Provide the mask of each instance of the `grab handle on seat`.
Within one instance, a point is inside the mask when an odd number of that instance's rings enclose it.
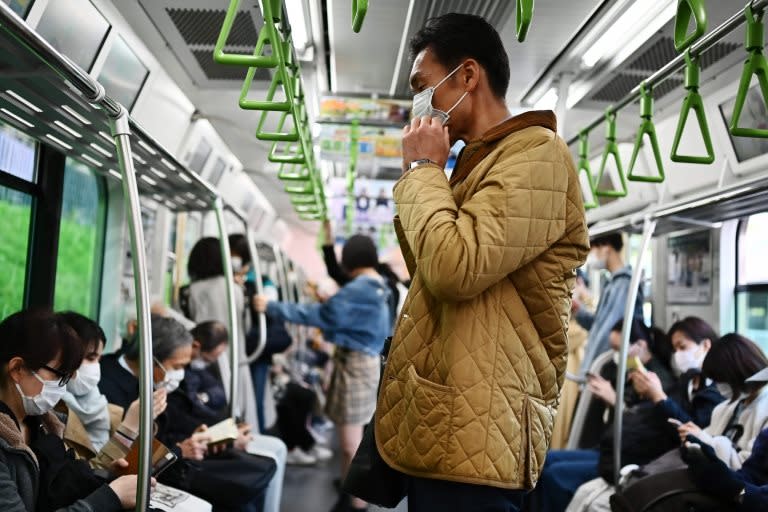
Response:
[[[606,143],[602,158],[599,174],[595,187],[595,192],[597,196],[604,197],[613,197],[615,198],[626,197],[628,193],[626,181],[616,140],[616,112],[612,112],[609,108],[606,112]],[[614,158],[620,182],[621,189],[611,189],[607,190],[599,188],[603,178],[607,165],[609,156]]]
[[[700,68],[698,58],[691,58],[690,50],[686,50],[685,57],[686,62],[685,81],[685,88],[688,92],[683,103],[670,157],[673,162],[699,164],[712,164],[715,160],[715,155],[702,97],[699,92]],[[704,144],[707,152],[707,156],[700,156],[682,155],[678,153],[680,143],[691,109],[695,112]]]
[[[755,14],[749,4],[744,11],[747,19],[746,39],[745,46],[749,54],[743,70],[729,128],[731,134],[735,136],[757,138],[768,138],[768,129],[750,128],[739,127],[739,121],[749,92],[751,81],[753,75],[757,77],[760,87],[764,104],[768,107],[768,61],[763,53],[764,43],[764,36],[763,13]]]
[[[641,88],[640,108],[642,121],[637,133],[636,139],[631,159],[627,178],[632,181],[651,183],[662,183],[665,179],[665,175],[663,161],[658,143],[658,139],[653,118],[653,95],[652,88],[643,81]],[[643,144],[643,140],[644,136],[648,136],[653,151],[656,164],[657,175],[652,176],[634,175],[635,166],[639,152]]]

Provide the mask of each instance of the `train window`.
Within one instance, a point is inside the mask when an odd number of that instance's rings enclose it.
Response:
[[[121,37],[116,37],[97,80],[104,85],[108,95],[123,105],[130,111],[133,107],[149,74],[149,71]]]
[[[753,128],[768,129],[768,113],[759,87],[756,85],[749,90],[740,121],[741,126]],[[728,133],[738,161],[742,162],[768,153],[768,140],[764,139],[745,137],[736,137]],[[735,104],[735,97],[719,106],[722,115],[727,125],[730,125]]]
[[[71,159],[66,160],[65,171],[54,302],[55,308],[59,310],[71,310],[96,318],[98,311],[106,214],[105,187],[104,178],[97,175],[87,167]]]
[[[764,350],[768,351],[768,269],[762,259],[768,250],[768,212],[754,215],[742,221],[740,225],[738,251],[738,283],[736,289],[736,327],[739,332],[756,341]]]
[[[10,6],[13,11],[21,17],[25,17],[30,7],[34,0],[1,0],[5,3]]]
[[[26,181],[34,182],[36,177],[36,145],[33,139],[27,136],[21,132],[7,125],[0,124],[0,171],[4,172]]]
[[[54,47],[86,71],[91,69],[109,31],[110,25],[107,21],[89,0],[50,0],[36,28],[38,33]],[[73,13],[77,18],[77,25],[73,26]]]
[[[32,197],[25,193],[0,185],[0,218],[4,219],[1,230],[3,241],[0,245],[0,266],[3,270],[0,274],[0,318],[4,318],[21,308],[23,303],[26,275],[26,264],[27,258],[31,215]]]

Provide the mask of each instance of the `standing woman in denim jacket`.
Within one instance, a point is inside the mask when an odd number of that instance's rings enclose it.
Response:
[[[388,301],[390,292],[386,283],[375,269],[378,259],[376,247],[370,237],[356,235],[349,238],[342,251],[342,265],[345,271],[352,279],[324,304],[294,304],[271,301],[262,296],[255,299],[255,307],[274,319],[302,325],[314,326],[322,329],[325,338],[335,344],[334,365],[326,410],[327,415],[336,425],[341,438],[342,458],[342,478],[346,473],[362,438],[363,426],[369,422],[375,411],[380,368],[379,354],[391,329],[391,322]],[[365,503],[357,499],[342,498],[334,510],[365,510]]]

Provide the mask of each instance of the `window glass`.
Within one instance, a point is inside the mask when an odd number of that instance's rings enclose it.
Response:
[[[143,86],[148,73],[147,69],[133,52],[125,41],[120,37],[116,37],[107,57],[103,68],[98,77],[98,81],[103,84],[108,95],[130,110],[131,110]]]
[[[26,276],[26,263],[27,259],[31,213],[32,197],[27,194],[8,188],[0,186],[0,217],[2,221],[0,232],[4,241],[0,244],[0,291],[0,318],[4,318],[22,308]]]
[[[101,276],[105,214],[105,195],[103,179],[78,162],[67,158],[65,170],[61,224],[60,229],[54,303],[57,310],[72,310],[93,318],[97,317]]]
[[[737,331],[760,345],[764,352],[768,353],[768,289],[756,290],[740,292],[737,295]]]
[[[12,10],[21,17],[25,17],[29,7],[30,7],[34,0],[2,0],[5,4],[9,5]]]
[[[754,86],[749,90],[739,123],[739,127],[751,128],[768,129],[768,112],[760,90],[758,86]],[[742,162],[768,153],[768,140],[757,138],[732,136],[728,133],[738,161]],[[720,105],[720,111],[727,125],[730,126],[735,104],[735,98]]]
[[[31,182],[35,180],[36,168],[36,145],[33,139],[27,136],[21,132],[9,126],[0,123],[0,171],[5,172],[27,181]]]
[[[742,225],[739,243],[738,284],[745,285],[760,283],[768,285],[768,267],[763,259],[768,252],[768,212],[752,215]]]
[[[36,29],[38,33],[54,47],[83,69],[90,70],[110,28],[109,23],[93,5],[87,0],[50,0]]]

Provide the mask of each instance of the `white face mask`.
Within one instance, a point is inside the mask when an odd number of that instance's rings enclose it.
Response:
[[[447,80],[461,68],[463,64],[461,64],[434,86],[429,87],[413,96],[412,118],[433,117],[440,119],[442,125],[446,125],[450,118],[450,114],[463,100],[469,92],[465,92],[453,106],[447,111],[442,111],[433,107],[432,102],[435,90]]]
[[[82,396],[87,394],[97,386],[100,380],[101,374],[100,365],[97,361],[96,363],[85,363],[81,365],[76,374],[69,382],[67,385],[67,390],[75,396]]]
[[[43,388],[39,394],[32,397],[26,396],[17,382],[16,387],[22,399],[24,409],[26,414],[32,416],[40,416],[52,410],[61,399],[66,391],[66,387],[59,385],[59,379],[52,381],[43,380],[37,373],[32,372],[36,379],[43,384]]]
[[[202,358],[198,358],[191,361],[190,366],[193,370],[203,370],[207,369],[210,364],[211,363]]]
[[[676,351],[673,356],[672,364],[679,376],[693,369],[701,369],[705,355],[699,346],[688,349]]]
[[[594,270],[604,270],[607,268],[607,264],[605,260],[599,258],[594,252],[590,252],[587,259],[586,265]]]
[[[232,256],[231,259],[232,266],[233,270],[233,272],[237,273],[241,271],[242,269],[243,264],[242,262],[242,258],[238,256]]]
[[[270,302],[277,302],[279,298],[278,290],[275,286],[271,285],[265,285],[264,288],[264,294]]]
[[[160,387],[165,387],[168,393],[172,393],[179,387],[180,383],[184,380],[185,374],[184,369],[166,371],[166,375],[164,380],[160,383]]]
[[[716,387],[719,393],[727,400],[733,400],[733,391],[730,385],[726,383],[715,383]]]

